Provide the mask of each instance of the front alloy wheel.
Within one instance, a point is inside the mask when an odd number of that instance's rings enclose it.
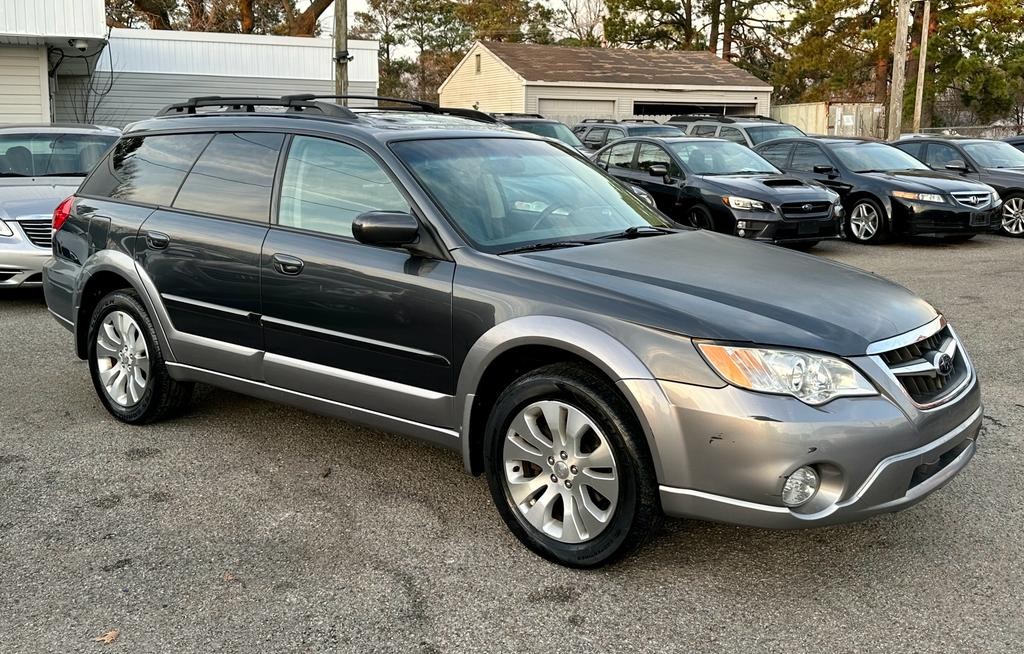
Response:
[[[545,400],[528,405],[514,418],[506,434],[503,451],[504,481],[517,511],[537,530],[562,543],[579,543],[598,536],[607,526],[615,510],[619,491],[619,484],[614,456],[606,438],[598,425],[578,408],[561,401]]]
[[[646,440],[631,407],[613,383],[602,374],[586,366],[565,362],[543,366],[514,380],[499,394],[490,413],[484,433],[484,467],[494,504],[508,527],[523,544],[547,559],[572,567],[596,567],[625,555],[643,543],[661,522],[658,486]]]
[[[875,202],[869,199],[862,199],[854,205],[847,219],[847,233],[850,239],[861,244],[877,243],[883,241],[887,235],[886,220],[883,209]]]
[[[1024,196],[1018,195],[1014,195],[1006,199],[1003,205],[1002,214],[1002,229],[1005,234],[1015,237],[1020,237],[1024,236]]]

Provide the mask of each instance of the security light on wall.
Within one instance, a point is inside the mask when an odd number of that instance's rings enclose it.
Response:
[[[74,48],[80,52],[84,53],[88,49],[89,45],[88,41],[81,39],[73,39],[68,41],[69,45]]]

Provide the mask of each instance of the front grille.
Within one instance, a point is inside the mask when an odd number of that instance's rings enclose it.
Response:
[[[967,191],[960,191],[958,192],[952,192],[952,196],[962,205],[976,209],[983,209],[988,207],[991,201],[991,195],[983,192]]]
[[[809,218],[819,218],[828,216],[832,203],[825,201],[817,201],[813,202],[794,202],[784,203],[780,205],[781,212],[784,218],[796,219]]]
[[[881,358],[915,403],[922,405],[927,405],[941,402],[945,396],[956,389],[970,373],[966,358],[959,343],[947,325],[943,327],[939,331],[919,341],[881,353]],[[948,356],[950,369],[943,371],[941,357]]]
[[[19,223],[22,229],[31,242],[35,245],[42,248],[50,248],[52,241],[52,226],[50,220],[21,220]]]

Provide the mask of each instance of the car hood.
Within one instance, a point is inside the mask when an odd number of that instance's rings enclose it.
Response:
[[[0,219],[12,220],[32,216],[44,215],[49,217],[60,202],[74,193],[81,182],[82,177],[53,177],[51,178],[0,178]]]
[[[1024,168],[986,168],[984,176],[986,183],[993,183],[1016,188],[1024,187]]]
[[[566,286],[584,286],[596,297],[611,298],[600,310],[631,322],[692,337],[815,350],[846,356],[863,355],[870,343],[904,333],[929,322],[938,314],[929,304],[901,286],[864,271],[813,256],[702,230],[687,230],[675,234],[519,255],[530,260],[531,269],[562,278]]]
[[[952,191],[976,191],[980,193],[990,192],[991,188],[984,184],[953,174],[929,170],[908,170],[906,171],[899,171],[864,173],[858,173],[875,179],[880,179],[890,182],[895,189],[917,192],[933,192],[948,193]]]
[[[834,197],[834,193],[817,184],[812,184],[795,177],[779,174],[770,175],[704,175],[700,177],[707,186],[726,193],[732,193],[776,204],[789,201],[818,200],[828,200]]]

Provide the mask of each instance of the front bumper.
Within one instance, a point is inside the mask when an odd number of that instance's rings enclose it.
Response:
[[[0,288],[11,288],[25,286],[40,286],[42,282],[42,271],[44,263],[50,258],[52,253],[51,249],[39,247],[33,244],[22,230],[20,224],[15,221],[5,222],[13,232],[13,236],[0,236]]]
[[[893,222],[897,230],[910,235],[923,236],[945,236],[989,233],[997,231],[1001,224],[1002,204],[998,203],[982,210],[976,210],[964,206],[947,204],[943,205],[894,199],[892,204]]]
[[[881,371],[868,356],[854,361],[879,387],[879,396],[841,398],[818,407],[807,406],[794,398],[756,393],[733,387],[709,388],[664,381],[621,380],[628,393],[646,398],[638,408],[647,432],[655,435],[652,445],[663,511],[670,516],[695,518],[769,528],[799,528],[853,521],[878,513],[890,512],[909,507],[946,483],[966,466],[973,455],[982,420],[980,389],[975,377],[953,398],[935,409],[919,410],[896,382],[882,381]],[[802,465],[814,467],[823,481],[817,495],[804,506],[789,509],[780,500],[785,479]]]
[[[766,212],[731,210],[735,221],[735,235],[752,240],[780,244],[795,244],[840,238],[841,232],[841,224],[842,208],[837,205],[826,214],[801,218],[784,218],[774,212]]]

